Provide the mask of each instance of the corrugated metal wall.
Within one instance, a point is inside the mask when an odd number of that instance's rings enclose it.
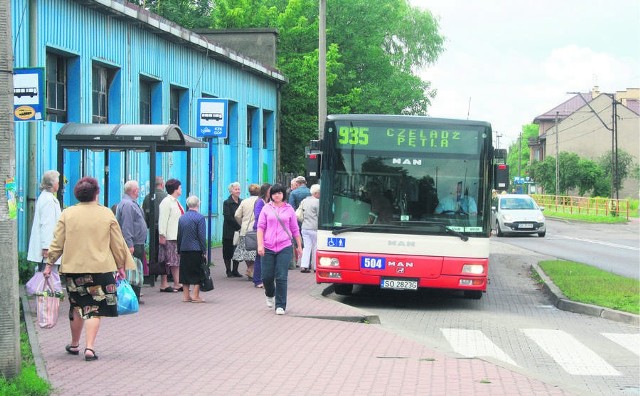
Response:
[[[214,241],[221,239],[222,201],[228,196],[227,185],[234,181],[241,181],[244,197],[249,183],[272,182],[275,176],[275,131],[278,95],[276,82],[251,74],[237,66],[214,60],[182,43],[169,42],[141,28],[142,22],[133,23],[104,13],[83,3],[70,0],[52,0],[42,1],[12,0],[13,39],[15,59],[14,68],[33,67],[46,67],[46,50],[55,50],[70,56],[77,56],[79,61],[80,92],[76,101],[80,109],[70,109],[70,121],[90,123],[92,118],[92,64],[97,62],[120,70],[119,114],[109,113],[110,121],[135,124],[140,122],[139,87],[140,75],[151,76],[160,82],[162,95],[161,118],[163,124],[169,124],[170,92],[172,87],[186,90],[188,97],[188,117],[181,117],[180,127],[184,132],[194,136],[197,116],[196,100],[204,93],[230,99],[235,105],[229,132],[232,136],[229,145],[214,140],[213,159],[214,172],[212,233]],[[148,175],[148,153],[131,153],[129,167],[125,170],[123,154],[112,154],[110,160],[109,205],[116,203],[119,199],[124,180],[139,179],[142,188],[140,201],[153,185],[149,186]],[[44,171],[57,168],[55,134],[64,124],[40,121],[34,123],[37,132],[36,177],[40,178]],[[70,175],[65,194],[65,203],[72,203],[73,182],[82,174],[80,166],[84,166],[86,173],[103,182],[104,154],[88,152],[84,163],[78,153],[67,153],[65,159],[65,174]],[[16,175],[18,192],[26,207],[28,179],[28,122],[16,123]],[[209,148],[192,150],[192,192],[202,199],[201,211],[208,209]],[[159,173],[167,179],[174,177],[186,181],[186,155],[182,153],[160,154]],[[262,139],[254,139],[253,148],[246,145],[247,105],[256,108],[259,115],[257,129],[262,133],[264,122],[268,127],[267,148],[261,148]],[[21,211],[18,220],[20,251],[26,251],[28,230],[26,212]],[[35,37],[30,37],[30,18],[37,20]],[[35,65],[29,61],[29,49],[34,51]],[[263,120],[263,114],[274,114],[271,120]],[[29,4],[35,4],[35,10],[29,10]],[[269,169],[265,176],[262,169]],[[70,97],[69,107],[74,104]]]

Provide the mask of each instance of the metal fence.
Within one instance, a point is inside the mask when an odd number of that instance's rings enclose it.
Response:
[[[627,199],[614,199],[599,197],[586,197],[564,196],[533,194],[531,195],[539,205],[550,211],[572,214],[581,214],[597,216],[625,216],[628,222],[630,215],[630,201]]]

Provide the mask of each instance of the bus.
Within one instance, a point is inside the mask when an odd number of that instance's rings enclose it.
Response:
[[[412,290],[432,288],[462,291],[465,298],[480,299],[487,289],[493,165],[492,131],[489,122],[398,115],[329,115],[326,121],[323,139],[319,142],[321,155],[320,168],[321,194],[317,238],[316,283],[333,283],[335,294],[351,294],[354,285],[372,285],[383,289]]]

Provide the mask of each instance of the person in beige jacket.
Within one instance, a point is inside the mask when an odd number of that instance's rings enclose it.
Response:
[[[249,281],[253,280],[254,263],[256,259],[257,250],[247,250],[245,244],[245,236],[248,231],[253,230],[255,220],[254,209],[260,193],[260,186],[257,184],[249,184],[249,191],[250,197],[241,201],[234,215],[235,219],[240,226],[239,235],[239,240],[234,253],[232,260],[237,261],[245,261],[247,268],[246,275]]]
[[[90,361],[98,359],[94,345],[100,325],[100,317],[118,317],[115,272],[119,272],[120,277],[125,278],[125,269],[136,269],[134,261],[124,239],[119,225],[113,213],[110,209],[98,204],[99,187],[96,179],[89,177],[82,177],[74,187],[74,194],[79,203],[66,209],[62,212],[55,229],[53,238],[48,250],[48,261],[43,272],[45,277],[50,276],[52,265],[63,255],[59,271],[66,276],[66,285],[70,306],[69,315],[71,335],[71,343],[64,347],[69,354],[78,355],[80,351],[79,342],[84,327],[86,339],[84,354],[85,360]]]

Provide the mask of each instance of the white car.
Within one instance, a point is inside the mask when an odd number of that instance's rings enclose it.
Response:
[[[542,212],[544,208],[539,206],[529,195],[515,194],[498,195],[493,201],[492,212],[492,226],[496,230],[497,236],[501,237],[507,234],[536,234],[540,237],[544,237],[546,234],[545,218]]]

